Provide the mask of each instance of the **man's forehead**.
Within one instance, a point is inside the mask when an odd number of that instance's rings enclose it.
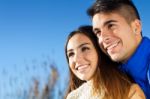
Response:
[[[119,18],[124,18],[122,16],[116,13],[112,13],[106,14],[108,13],[104,14],[106,13],[98,13],[97,15],[96,13],[93,17],[92,22],[94,28],[98,28],[99,27],[104,26],[109,23],[116,22],[117,22],[117,20],[121,19]]]

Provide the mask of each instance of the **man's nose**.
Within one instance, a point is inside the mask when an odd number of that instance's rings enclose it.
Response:
[[[106,31],[102,31],[101,34],[101,41],[106,43],[110,43],[111,37],[111,36],[110,32],[105,30]]]
[[[104,37],[103,38],[103,42],[107,44],[111,43],[111,37],[110,36],[106,36]]]

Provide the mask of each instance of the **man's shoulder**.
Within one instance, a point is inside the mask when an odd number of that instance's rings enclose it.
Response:
[[[139,55],[141,56],[142,55],[146,57],[147,57],[148,54],[150,54],[150,38],[146,37],[143,37],[142,40],[137,49],[135,52],[136,56]],[[138,53],[138,54],[137,55],[137,53]],[[133,55],[134,55],[134,54],[133,53]],[[146,55],[145,56],[145,54],[146,54]]]
[[[142,41],[145,45],[145,43],[150,45],[150,38],[145,36],[146,37],[143,37]]]

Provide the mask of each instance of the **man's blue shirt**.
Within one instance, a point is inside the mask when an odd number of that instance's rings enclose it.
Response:
[[[136,83],[138,83],[143,90],[146,96],[146,99],[150,99],[150,39],[146,38],[148,37],[143,37],[141,42],[134,54],[132,55],[128,61],[124,63],[118,68],[122,69],[120,70],[126,73],[131,76]]]

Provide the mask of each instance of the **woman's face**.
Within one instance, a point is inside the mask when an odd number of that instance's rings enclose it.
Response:
[[[96,71],[97,67],[98,60],[98,56],[95,48],[91,41],[86,35],[78,33],[71,37],[71,38],[68,43],[67,48],[67,56],[69,61],[69,65],[71,70],[79,79],[89,81],[87,80],[91,80]]]

